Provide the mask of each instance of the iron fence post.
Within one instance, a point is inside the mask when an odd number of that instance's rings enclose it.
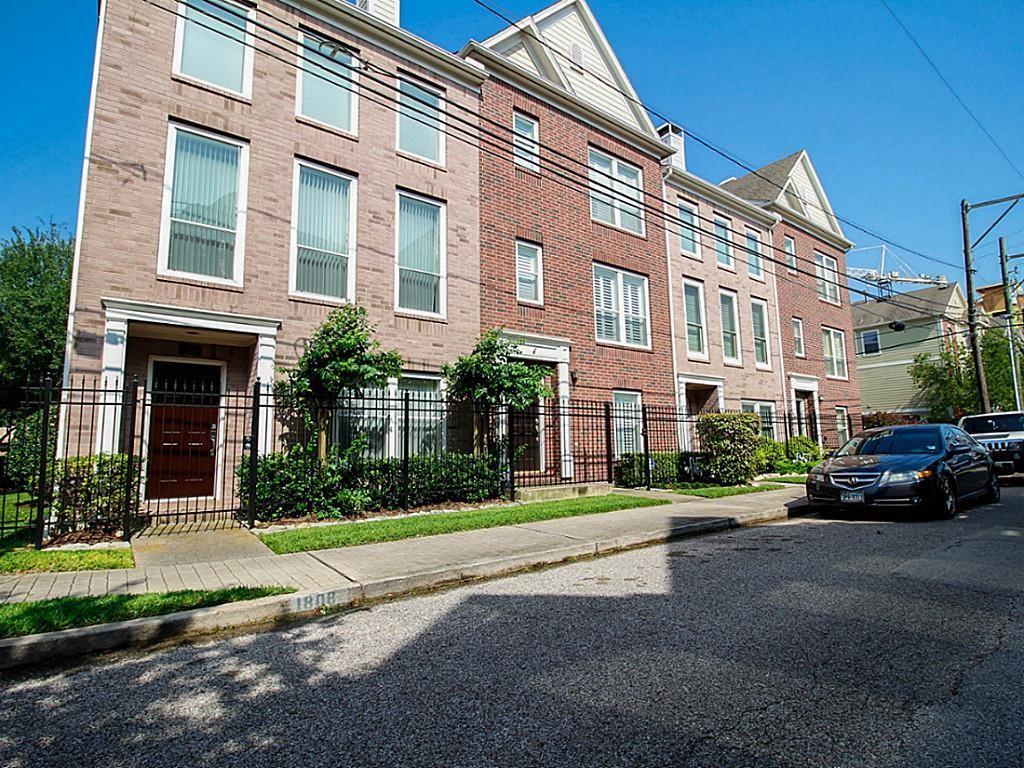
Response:
[[[514,440],[515,432],[513,424],[513,410],[511,406],[505,405],[505,414],[507,437],[507,463],[509,482],[509,495],[511,500],[515,500],[515,455]]]
[[[604,434],[606,455],[607,475],[607,480],[609,484],[614,484],[614,455],[612,439],[612,428],[611,405],[609,402],[604,402]]]
[[[402,509],[407,511],[409,507],[409,474],[410,440],[411,433],[410,424],[410,392],[406,390],[403,394],[403,423],[402,446],[402,472],[401,505]]]
[[[126,417],[123,421],[125,428],[126,446],[125,444],[126,459],[125,496],[123,514],[123,537],[124,541],[130,541],[132,532],[133,512],[135,501],[134,467],[135,461],[135,435],[136,415],[138,399],[138,379],[137,375],[132,378],[130,385],[126,385],[122,401],[127,410]]]
[[[650,490],[652,486],[652,473],[648,433],[648,410],[646,404],[641,404],[641,415],[642,419],[641,432],[643,443],[645,470],[645,479],[646,489]]]
[[[259,444],[261,409],[261,380],[257,377],[253,385],[252,396],[252,410],[248,464],[247,511],[247,524],[249,529],[253,529],[255,525],[257,500]]]
[[[52,392],[52,379],[48,376],[43,382],[43,401],[39,465],[38,464],[39,474],[37,488],[37,515],[35,537],[35,545],[38,550],[42,548],[45,520],[46,498],[48,494],[47,485],[47,477],[49,453],[50,409],[50,404]]]

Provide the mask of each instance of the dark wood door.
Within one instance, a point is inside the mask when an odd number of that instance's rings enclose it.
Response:
[[[537,403],[521,410],[517,409],[511,411],[511,428],[515,454],[514,461],[515,470],[519,472],[539,472],[544,468],[543,455],[543,417],[541,404]]]
[[[221,368],[215,365],[156,361],[153,366],[153,379],[150,386],[150,402],[146,491],[148,499],[160,499],[214,496],[217,456],[219,411],[221,391]]]

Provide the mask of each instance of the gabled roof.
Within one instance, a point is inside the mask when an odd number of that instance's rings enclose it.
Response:
[[[944,286],[932,286],[904,293],[898,293],[888,300],[872,300],[854,303],[851,308],[854,329],[883,325],[893,321],[905,321],[923,318],[938,318],[942,315],[965,318],[966,302],[958,283],[951,283]]]
[[[633,128],[651,136],[658,137],[648,114],[585,0],[558,0],[552,5],[509,26],[483,41],[481,46],[501,55],[526,70]]]

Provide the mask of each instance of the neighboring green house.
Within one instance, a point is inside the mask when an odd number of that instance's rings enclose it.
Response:
[[[945,345],[962,341],[962,335],[949,335],[966,329],[966,302],[958,284],[931,287],[899,294],[898,303],[880,299],[853,304],[852,309],[858,372],[860,378],[862,413],[890,412],[925,414],[928,410],[921,402],[909,371],[917,355],[926,354],[936,359]]]

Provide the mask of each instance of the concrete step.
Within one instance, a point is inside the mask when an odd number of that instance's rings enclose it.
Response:
[[[523,503],[560,500],[586,496],[605,495],[611,493],[615,488],[607,482],[597,482],[551,486],[527,487],[516,488],[515,500]]]

